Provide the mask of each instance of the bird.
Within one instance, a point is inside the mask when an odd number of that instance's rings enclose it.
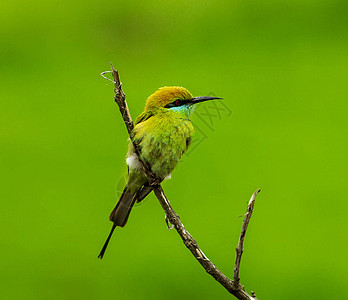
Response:
[[[172,172],[182,156],[191,144],[194,128],[191,121],[191,116],[197,103],[223,98],[206,96],[198,97],[194,97],[186,88],[177,86],[166,86],[159,89],[147,98],[144,110],[135,120],[134,127],[130,135],[131,141],[129,142],[128,151],[126,158],[126,162],[128,166],[128,180],[124,189],[115,207],[110,214],[109,220],[113,223],[112,228],[106,241],[98,257],[102,259],[115,228],[125,226],[133,206],[137,202],[141,202],[152,190],[147,177],[144,173],[142,166],[134,149],[133,142],[140,151],[140,159],[145,163],[160,182],[171,177]]]

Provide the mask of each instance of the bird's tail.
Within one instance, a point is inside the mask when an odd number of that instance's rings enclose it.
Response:
[[[113,222],[115,226],[124,227],[128,219],[130,213],[137,198],[138,191],[132,193],[128,185],[126,185],[120,198],[115,207],[111,213],[109,217],[109,220]]]
[[[131,192],[129,187],[130,186],[126,185],[120,198],[115,207],[111,213],[109,219],[114,223],[107,239],[98,257],[98,258],[102,259],[103,257],[111,237],[114,231],[117,226],[122,227],[124,227],[128,219],[130,213],[137,198],[137,196],[140,190],[134,193]]]
[[[117,225],[113,224],[112,228],[106,241],[103,246],[103,247],[99,255],[98,254],[98,258],[102,259],[103,257],[109,242],[112,235],[116,227],[116,226]]]

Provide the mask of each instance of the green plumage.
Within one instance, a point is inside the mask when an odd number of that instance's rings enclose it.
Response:
[[[162,108],[151,111],[151,117],[141,121],[136,124],[133,131],[133,141],[139,145],[141,153],[141,159],[151,166],[151,169],[158,178],[162,179],[171,174],[176,165],[183,154],[186,151],[194,131],[192,124],[186,111],[174,111],[167,109]],[[128,157],[130,157],[134,152],[133,146],[130,142]]]
[[[169,177],[180,159],[190,144],[194,130],[190,118],[195,103],[213,99],[213,97],[205,97],[193,98],[191,94],[185,89],[181,87],[165,87],[160,89],[148,98],[144,112],[137,117],[131,137],[133,141],[139,146],[141,160],[145,162],[151,169],[155,176],[162,181],[167,177]],[[126,158],[129,169],[129,176],[127,184],[116,206],[110,215],[110,219],[114,224],[110,234],[99,256],[102,258],[110,238],[116,226],[123,227],[126,223],[134,203],[143,200],[152,190],[145,175],[142,170],[136,154],[134,152],[133,144],[130,140],[128,153]]]

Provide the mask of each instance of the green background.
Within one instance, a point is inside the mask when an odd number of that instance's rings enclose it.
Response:
[[[113,84],[100,76],[101,71],[109,70],[110,60],[119,69],[133,118],[142,111],[146,98],[158,88],[165,85],[182,85],[198,97],[213,93],[224,98],[225,109],[221,111],[206,103],[199,106],[193,120],[198,129],[195,142],[201,141],[181,162],[164,188],[174,208],[205,253],[226,275],[232,277],[236,244],[248,200],[255,188],[261,188],[247,235],[240,275],[247,291],[254,290],[259,299],[344,299],[347,295],[347,163],[347,100],[348,34],[347,1],[332,0],[312,1],[93,1],[5,1],[0,4],[0,67],[0,150],[1,190],[0,282],[2,299],[233,299],[230,295],[202,269],[185,247],[176,232],[167,230],[163,211],[153,194],[142,204],[135,207],[125,228],[117,229],[104,259],[100,261],[97,256],[111,227],[108,216],[117,199],[126,169],[124,160],[127,148],[127,134],[113,97]],[[216,117],[206,116],[205,107]]]

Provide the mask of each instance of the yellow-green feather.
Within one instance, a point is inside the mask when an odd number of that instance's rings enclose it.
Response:
[[[141,158],[149,165],[156,176],[162,179],[171,174],[173,170],[183,154],[187,149],[191,141],[194,130],[191,122],[189,119],[191,112],[191,105],[185,105],[176,109],[168,109],[164,107],[177,99],[186,100],[192,99],[191,93],[186,89],[182,87],[163,87],[150,96],[147,100],[144,112],[139,115],[136,120],[132,135],[133,141],[139,145],[141,153]],[[137,186],[141,183],[146,182],[146,178],[137,170],[130,169],[130,179],[134,180],[138,175],[142,179],[137,178]],[[130,143],[127,158],[134,154],[132,143]]]
[[[153,94],[149,96],[146,102],[145,109],[145,111],[152,110],[156,108],[163,107],[170,103],[175,99],[188,100],[192,99],[192,94],[186,89],[182,87],[162,87]]]

